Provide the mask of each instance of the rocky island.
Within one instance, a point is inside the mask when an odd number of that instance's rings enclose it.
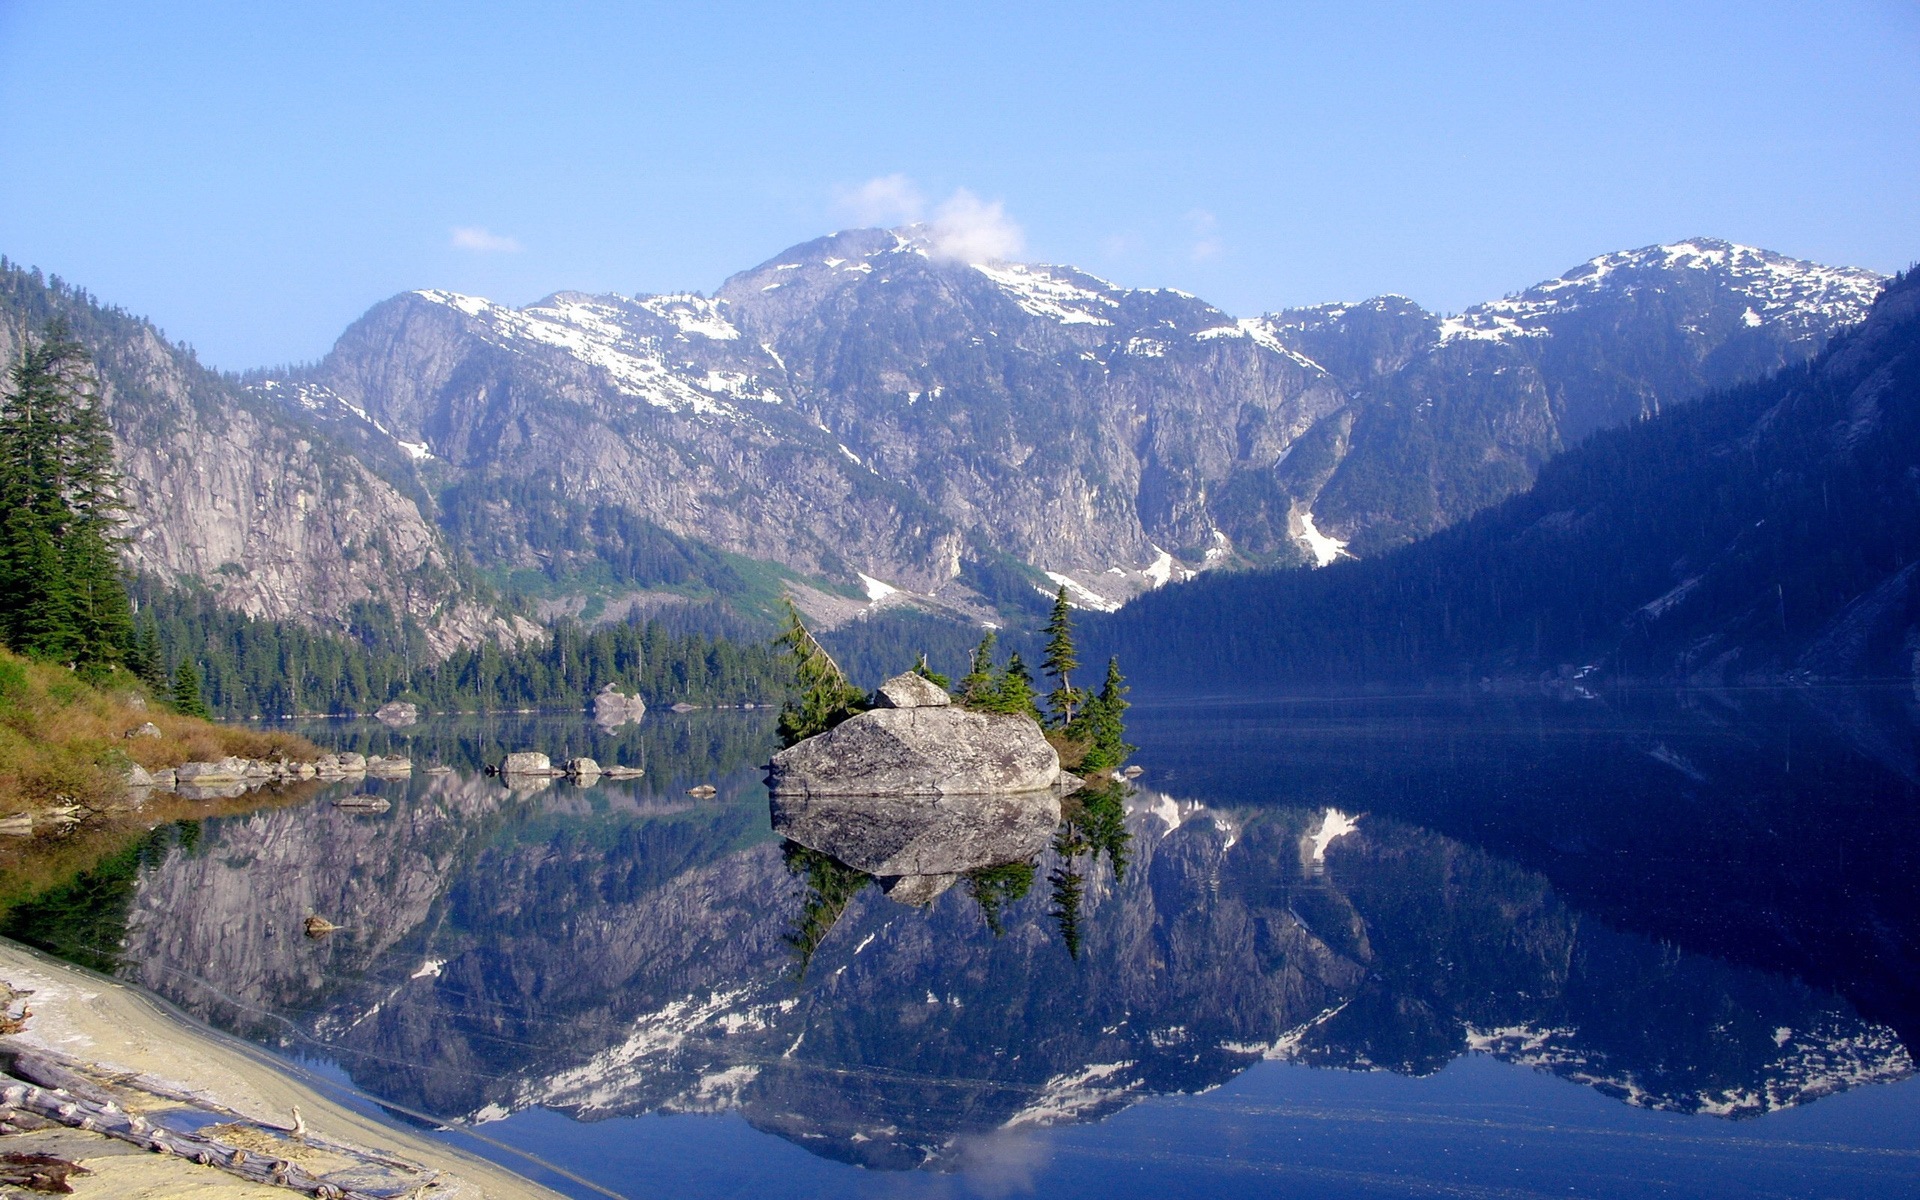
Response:
[[[769,779],[773,827],[781,836],[878,879],[891,897],[914,905],[929,902],[969,871],[1029,859],[1044,849],[1062,817],[1061,796],[1080,782],[1061,770],[1059,755],[1030,716],[970,711],[953,704],[946,690],[911,671],[888,680],[871,696],[872,707],[773,756]]]
[[[888,680],[873,694],[872,707],[773,756],[768,784],[774,797],[918,797],[1045,792],[1055,787],[1062,775],[1059,756],[1036,722],[1026,715],[969,711],[953,704],[947,691],[911,671]]]

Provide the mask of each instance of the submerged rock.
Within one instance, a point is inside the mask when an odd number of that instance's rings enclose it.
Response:
[[[413,767],[411,760],[403,756],[369,756],[365,761],[365,772],[370,775],[389,778],[411,774]]]
[[[1026,716],[977,713],[952,706],[945,692],[917,675],[905,674],[884,683],[875,699],[888,705],[852,717],[827,732],[805,740],[773,756],[768,784],[775,795],[929,797],[1042,791],[1054,787],[1061,775],[1058,756],[1035,722]]]

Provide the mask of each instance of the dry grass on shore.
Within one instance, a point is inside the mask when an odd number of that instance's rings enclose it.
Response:
[[[124,775],[131,762],[153,770],[230,756],[261,759],[311,760],[321,754],[317,747],[298,735],[221,725],[172,713],[148,699],[145,688],[122,672],[96,687],[61,666],[33,663],[0,649],[0,815],[70,804],[101,809],[124,796]],[[160,737],[126,737],[147,722],[160,729]]]

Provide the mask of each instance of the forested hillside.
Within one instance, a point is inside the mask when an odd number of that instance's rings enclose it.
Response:
[[[1145,596],[1093,627],[1098,654],[1119,651],[1142,682],[1185,688],[1318,686],[1380,680],[1465,679],[1541,672],[1713,680],[1784,676],[1920,678],[1920,593],[1914,564],[1920,560],[1920,277],[1911,271],[1891,283],[1862,325],[1840,336],[1816,360],[1626,428],[1604,431],[1544,467],[1532,489],[1459,526],[1376,560],[1340,563],[1323,571],[1213,575]]]

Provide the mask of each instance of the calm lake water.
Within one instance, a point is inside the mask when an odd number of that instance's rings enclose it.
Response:
[[[610,733],[574,716],[438,719],[396,734],[371,723],[302,725],[322,743],[452,765],[453,774],[338,786],[292,803],[159,831],[130,887],[75,892],[108,909],[74,925],[122,935],[118,973],[459,1143],[578,1197],[1049,1196],[1920,1196],[1920,1090],[1909,1049],[1920,1032],[1920,722],[1912,692],[1834,690],[1673,696],[1378,699],[1136,708],[1131,729],[1145,773],[1125,803],[1125,841],[1062,837],[1039,857],[1023,895],[1018,871],[964,881],[918,908],[780,843],[759,771],[774,743],[769,712],[664,714]],[[514,791],[475,769],[517,748],[644,766],[641,780]],[[387,797],[390,811],[356,814],[331,802],[355,791]],[[300,934],[309,913],[343,927],[322,940]]]

